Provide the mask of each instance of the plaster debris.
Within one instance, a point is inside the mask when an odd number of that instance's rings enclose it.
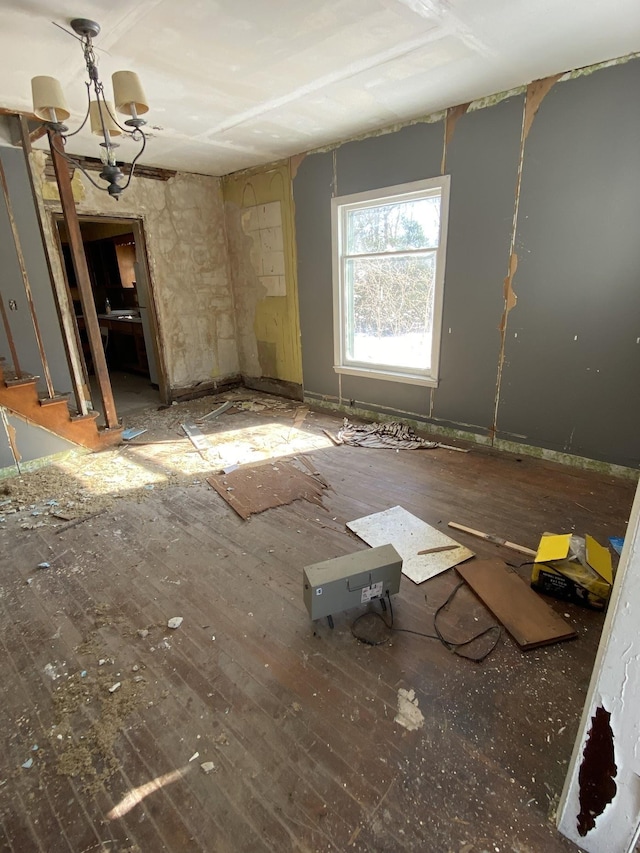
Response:
[[[201,768],[204,772],[205,774],[209,774],[215,770],[215,766],[213,762],[208,761],[208,762],[201,763]]]
[[[180,627],[183,622],[183,617],[177,616],[178,617],[173,617],[169,619],[167,624],[168,628],[172,629],[176,629]]]
[[[50,568],[50,563],[45,561],[40,563],[37,566],[38,569],[46,569]]]
[[[346,417],[337,437],[341,443],[356,446],[385,449],[431,449],[440,448],[465,452],[469,452],[464,449],[421,438],[408,426],[399,422],[364,424],[351,424]]]
[[[111,693],[115,693],[121,686],[121,682],[116,682],[110,687],[109,688],[109,692]]]
[[[407,690],[399,687],[397,701],[397,712],[394,721],[410,731],[414,731],[424,726],[424,717],[418,706],[418,700],[413,689]]]
[[[30,758],[25,761],[21,766],[25,769],[30,769],[33,765],[33,758],[30,757]]]
[[[197,751],[189,758],[189,762],[191,762],[197,759],[199,756],[200,755],[198,751]]]
[[[149,634],[149,630],[147,629],[140,629],[136,632],[140,638],[145,639]]]

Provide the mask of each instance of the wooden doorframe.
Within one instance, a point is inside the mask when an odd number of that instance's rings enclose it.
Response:
[[[167,404],[169,400],[169,388],[164,354],[165,350],[159,324],[156,303],[155,288],[148,259],[148,253],[144,218],[133,215],[126,215],[116,216],[96,214],[78,214],[78,220],[80,224],[91,222],[105,224],[130,225],[133,233],[136,246],[136,256],[139,263],[143,264],[148,286],[149,296],[149,317],[152,331],[154,351],[158,375],[158,385],[159,395],[162,403]],[[66,286],[69,298],[69,305],[73,304],[70,292],[62,250],[62,244],[58,227],[59,223],[64,223],[64,216],[58,211],[51,211],[52,231],[57,242]],[[84,365],[84,356],[80,344],[74,317],[73,321],[76,328],[76,343],[81,361]],[[89,306],[89,310],[93,310],[97,316],[94,306]]]
[[[640,632],[638,628],[638,611],[640,607],[640,486],[639,482],[634,502],[579,728],[558,810],[557,828],[587,853],[632,853],[640,837]]]

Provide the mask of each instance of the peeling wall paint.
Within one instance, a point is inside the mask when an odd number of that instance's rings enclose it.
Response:
[[[638,754],[640,741],[640,636],[637,629],[637,603],[640,599],[640,485],[637,490],[610,599],[592,676],[558,811],[558,829],[587,853],[631,853],[640,837],[640,767]]]
[[[266,378],[301,385],[302,381],[294,227],[291,171],[296,169],[302,158],[296,158],[293,164],[286,163],[264,170],[254,170],[223,179],[227,240],[237,322],[240,372],[248,378]],[[260,228],[258,222],[251,221],[265,216],[264,228]]]
[[[467,112],[470,106],[470,102],[450,108],[446,112],[443,149],[443,153],[441,167],[441,174],[446,174],[446,163],[447,149],[451,142],[457,121],[462,116]]]
[[[74,178],[78,214],[142,219],[144,229],[153,291],[168,383],[170,389],[180,389],[237,375],[239,368],[232,289],[228,265],[221,183],[218,178],[180,173],[166,181],[135,177],[119,203],[95,188],[76,170]],[[60,211],[57,194],[45,177],[46,153],[38,151],[32,154],[35,181],[49,211]],[[51,216],[45,218],[46,237],[54,265],[54,277],[60,279],[62,272]]]
[[[525,96],[515,192],[511,240],[507,274],[503,284],[504,306],[502,317],[498,329],[500,333],[500,348],[497,371],[493,422],[490,428],[490,434],[495,435],[497,427],[501,388],[505,355],[507,326],[510,312],[516,307],[517,297],[513,284],[518,265],[518,256],[515,250],[518,222],[526,141],[535,117],[545,96],[562,75],[557,75],[536,81],[528,85]]]

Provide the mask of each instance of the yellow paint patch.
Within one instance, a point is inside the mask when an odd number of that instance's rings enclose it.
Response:
[[[248,285],[242,276],[234,278],[233,286],[236,291],[236,303],[251,306],[246,317],[239,311],[240,335],[246,338],[249,334],[255,337],[256,349],[264,354],[269,352],[269,365],[260,365],[262,371],[269,370],[270,378],[302,384],[302,369],[298,301],[292,173],[302,160],[302,156],[277,166],[223,178],[223,194],[228,217],[239,208],[242,216],[242,211],[260,205],[270,205],[274,202],[280,202],[282,245],[284,256],[284,282],[269,295],[264,287],[258,299],[246,293]],[[250,240],[234,244],[232,251],[251,252]],[[245,364],[242,369],[253,375],[254,366]]]

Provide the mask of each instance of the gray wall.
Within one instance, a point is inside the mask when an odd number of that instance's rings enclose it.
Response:
[[[14,439],[18,454],[20,466],[28,469],[31,462],[71,451],[77,451],[79,446],[51,432],[16,415],[6,408],[0,408],[5,417],[0,419],[0,478],[13,475],[18,472],[6,429],[5,420],[9,427],[14,430]]]
[[[40,232],[22,148],[11,148],[0,145],[0,158],[4,170],[13,211],[46,355],[56,392],[62,394],[71,390],[71,382]],[[5,305],[21,367],[24,371],[40,376],[44,375],[40,358],[4,197],[0,193],[0,262],[1,266],[0,295]],[[11,361],[4,329],[0,334],[0,354]],[[8,310],[10,299],[17,301],[17,311]]]
[[[640,333],[640,109],[631,93],[640,91],[640,61],[636,60],[555,85],[543,100],[526,141],[515,248],[520,262],[512,285],[519,299],[508,319],[502,380],[496,397],[501,336],[499,330],[504,305],[503,282],[507,272],[514,211],[524,94],[460,117],[448,146],[446,172],[452,176],[439,385],[437,389],[343,375],[342,400],[370,409],[402,413],[430,423],[486,434],[537,446],[633,467],[640,465],[638,430],[640,419]],[[340,386],[333,365],[330,197],[439,175],[444,139],[444,122],[408,126],[396,132],[342,145],[336,151],[306,156],[294,181],[304,385],[306,395],[337,400]]]

